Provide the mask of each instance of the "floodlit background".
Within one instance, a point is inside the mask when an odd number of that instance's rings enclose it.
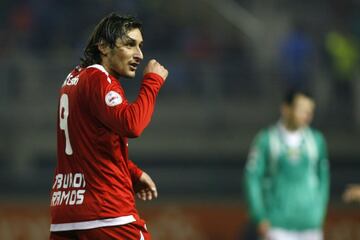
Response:
[[[135,15],[143,21],[144,49],[145,59],[134,80],[121,79],[131,101],[135,99],[145,63],[153,57],[169,69],[169,78],[160,93],[152,122],[139,139],[130,140],[130,158],[151,175],[157,183],[160,196],[155,202],[139,203],[140,214],[147,220],[154,239],[193,239],[200,240],[223,239],[240,239],[248,225],[242,189],[242,173],[249,146],[257,130],[277,121],[282,92],[290,86],[309,87],[317,102],[317,110],[313,126],[323,131],[328,143],[331,168],[331,200],[325,229],[328,239],[341,240],[360,239],[360,204],[344,204],[340,197],[348,183],[360,182],[360,80],[359,72],[360,4],[357,0],[263,0],[100,0],[47,0],[1,0],[0,6],[0,240],[38,239],[47,239],[49,224],[48,207],[49,195],[56,158],[56,118],[58,90],[65,77],[79,61],[88,37],[97,22],[110,12]]]

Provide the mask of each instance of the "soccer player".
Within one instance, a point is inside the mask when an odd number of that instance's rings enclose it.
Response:
[[[85,49],[81,64],[74,69],[66,78],[60,90],[60,99],[58,109],[57,142],[57,163],[51,195],[51,215],[50,240],[71,239],[107,239],[146,240],[151,239],[144,222],[139,216],[135,206],[135,195],[144,200],[150,200],[157,197],[157,187],[148,174],[137,167],[128,157],[128,138],[139,137],[144,129],[149,123],[152,116],[157,95],[168,74],[167,70],[155,60],[150,60],[144,70],[142,82],[137,99],[132,103],[128,103],[123,89],[118,79],[124,77],[133,79],[138,66],[143,58],[142,48],[143,40],[140,23],[134,17],[111,14],[101,20],[94,30]]]
[[[309,126],[312,119],[315,105],[314,101],[305,91],[291,91],[287,93],[281,108],[281,118],[278,123],[259,132],[253,143],[244,172],[246,196],[252,221],[257,227],[257,231],[260,239],[271,240],[323,240],[322,227],[326,212],[329,194],[329,173],[327,152],[324,138],[322,134]]]

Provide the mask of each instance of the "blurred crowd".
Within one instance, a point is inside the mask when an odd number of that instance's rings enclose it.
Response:
[[[0,38],[2,43],[0,53],[2,63],[15,56],[21,57],[38,58],[45,62],[51,58],[64,58],[65,66],[58,66],[65,72],[78,61],[90,30],[98,19],[112,11],[138,16],[144,22],[145,48],[145,56],[157,55],[169,62],[173,80],[169,82],[168,95],[196,96],[200,94],[217,96],[223,98],[244,95],[251,98],[252,95],[265,93],[275,87],[262,83],[267,82],[280,85],[281,90],[291,87],[309,88],[320,95],[328,105],[335,106],[325,110],[333,117],[340,115],[355,122],[360,121],[354,113],[359,104],[356,98],[359,57],[360,18],[358,12],[360,7],[358,1],[318,1],[314,4],[305,0],[301,9],[295,2],[273,1],[273,7],[279,9],[273,15],[284,15],[280,20],[268,21],[270,8],[259,9],[252,1],[234,1],[256,17],[267,22],[263,22],[265,27],[263,36],[272,35],[259,41],[272,41],[272,48],[267,66],[260,66],[259,58],[265,58],[261,52],[268,52],[261,43],[253,43],[221,15],[214,10],[206,0],[192,1],[176,1],[171,4],[161,0],[149,1],[117,1],[113,0],[97,1],[60,1],[21,0],[17,1],[1,1],[1,14],[4,19],[1,23]],[[21,90],[19,84],[10,81],[6,84],[11,95]],[[14,66],[9,66],[8,71],[16,72],[17,62],[13,62]],[[45,78],[41,81],[50,81]]]

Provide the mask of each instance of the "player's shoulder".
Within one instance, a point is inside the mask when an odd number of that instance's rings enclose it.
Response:
[[[314,127],[307,127],[306,129],[312,133],[312,134],[317,135],[322,135],[321,131],[318,129]]]
[[[82,74],[85,77],[89,79],[93,82],[96,82],[104,84],[109,84],[112,82],[111,78],[109,74],[103,66],[99,64],[92,64],[94,65],[87,66],[87,67],[83,69]]]
[[[274,124],[264,127],[263,128],[259,130],[258,135],[259,136],[264,137],[268,137],[271,133],[278,132],[279,128],[278,130],[278,124]]]
[[[275,131],[276,131],[276,126],[274,125],[270,125],[272,126],[266,126],[259,130],[255,136],[254,141],[259,144],[265,144],[265,145],[269,142],[270,134]]]
[[[63,83],[62,87],[69,86],[76,86],[78,84],[79,78],[79,74],[81,73],[82,69],[80,66],[76,66],[66,77]]]
[[[308,131],[310,131],[315,138],[321,141],[324,141],[325,139],[324,135],[323,134],[319,129],[312,127],[308,127]]]

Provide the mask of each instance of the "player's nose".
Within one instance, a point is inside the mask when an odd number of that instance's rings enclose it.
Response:
[[[138,61],[144,60],[143,59],[143,54],[140,48],[138,48],[135,53],[134,56],[134,58]]]

